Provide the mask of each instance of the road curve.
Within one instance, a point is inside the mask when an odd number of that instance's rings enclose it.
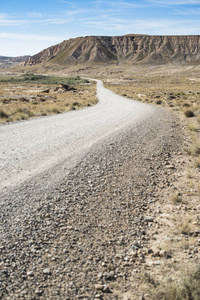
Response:
[[[1,126],[0,129],[0,171],[1,175],[0,188],[4,190],[18,185],[38,174],[54,166],[63,160],[68,160],[68,168],[76,158],[80,159],[82,154],[86,152],[96,142],[112,134],[112,132],[119,130],[140,121],[148,115],[154,113],[154,107],[124,98],[103,87],[103,83],[97,79],[97,96],[99,101],[96,106],[78,111],[74,111],[58,115],[30,120]]]
[[[102,82],[97,81],[98,104],[93,107],[74,112],[7,125],[0,126],[1,175],[0,228],[0,299],[93,299],[99,297],[106,300],[115,299],[139,299],[141,295],[140,287],[141,281],[137,282],[139,274],[145,263],[150,241],[157,227],[157,223],[152,221],[161,212],[153,206],[159,208],[160,191],[164,188],[174,189],[174,171],[166,167],[173,164],[174,157],[180,148],[180,130],[173,115],[165,109],[144,104],[118,96],[103,87]],[[153,233],[149,233],[149,225],[152,225]],[[146,220],[150,216],[151,224]],[[95,284],[101,285],[101,291]]]

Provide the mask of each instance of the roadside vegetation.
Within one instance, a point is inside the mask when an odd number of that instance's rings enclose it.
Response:
[[[59,77],[40,75],[29,73],[19,75],[14,75],[10,76],[6,75],[0,77],[0,123],[4,123],[29,119],[41,116],[44,116],[61,113],[94,105],[97,101],[96,96],[96,87],[95,83],[89,83],[89,81],[85,79],[81,79],[79,76],[75,77]],[[61,83],[67,85],[67,90],[62,87]]]
[[[78,76],[74,77],[60,77],[44,75],[40,74],[28,73],[22,73],[24,74],[14,75],[9,75],[1,76],[0,78],[0,82],[13,83],[28,83],[47,84],[58,84],[61,82],[67,84],[73,84],[88,83],[90,82],[86,79],[83,79]]]
[[[160,76],[148,76],[143,74],[143,76],[136,75],[132,78],[128,78],[113,82],[105,82],[105,86],[121,96],[166,108],[172,111],[178,116],[175,126],[180,125],[184,132],[184,141],[183,146],[174,163],[176,171],[175,170],[173,189],[167,187],[163,190],[163,194],[157,203],[162,212],[166,212],[156,221],[155,236],[151,242],[152,250],[155,246],[161,251],[166,251],[170,254],[168,259],[160,257],[153,260],[154,256],[154,251],[150,259],[151,265],[145,265],[140,276],[140,286],[143,287],[144,294],[142,299],[175,300],[200,300],[200,264],[199,260],[200,254],[200,220],[199,216],[200,206],[200,100],[200,78],[198,74],[178,75]]]

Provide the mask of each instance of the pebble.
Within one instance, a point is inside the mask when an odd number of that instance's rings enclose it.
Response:
[[[104,288],[105,287],[101,284],[96,284],[95,286],[95,290],[100,290],[101,292]]]
[[[48,268],[47,268],[43,270],[43,273],[49,275],[51,274],[51,270]]]
[[[154,218],[149,216],[146,216],[144,220],[147,222],[153,222],[154,220]]]

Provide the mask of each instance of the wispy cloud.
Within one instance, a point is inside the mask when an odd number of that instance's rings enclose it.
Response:
[[[54,36],[46,36],[42,35],[28,34],[10,33],[0,32],[0,38],[18,39],[29,40],[46,41],[60,42],[66,38],[62,37]]]
[[[132,3],[125,1],[111,1],[107,0],[109,1],[103,0],[99,0],[91,2],[91,4],[95,4],[101,6],[101,5],[105,6],[116,7],[122,10],[128,8],[141,8],[145,6],[145,4],[139,3],[141,4],[137,3]]]
[[[41,18],[42,17],[42,13],[38,12],[31,12],[27,14],[28,17],[33,18]]]
[[[150,2],[157,4],[166,5],[164,6],[173,5],[195,5],[200,4],[200,1],[198,0],[165,0],[167,1],[163,0],[147,0]]]
[[[5,17],[0,18],[0,25],[3,26],[18,26],[33,25],[35,24],[39,25],[43,25],[60,24],[64,24],[69,22],[73,20],[71,20],[66,18],[67,17],[53,18],[38,18],[22,19],[18,19],[10,17],[5,18]]]
[[[184,16],[189,15],[191,16],[200,15],[200,8],[198,9],[194,9],[180,10],[175,10],[175,13],[181,15],[186,15]]]
[[[85,27],[100,29],[108,32],[113,31],[118,33],[124,34],[128,32],[132,32],[142,34],[162,35],[166,35],[197,34],[200,30],[200,23],[199,25],[193,20],[184,21],[182,20],[177,21],[175,20],[160,19],[154,20],[149,20],[137,19],[133,20],[125,19],[109,18],[109,19],[105,17],[104,19],[97,19],[93,18],[80,20]]]
[[[30,23],[30,21],[26,20],[17,20],[6,18],[0,18],[0,25],[3,26],[20,26]]]

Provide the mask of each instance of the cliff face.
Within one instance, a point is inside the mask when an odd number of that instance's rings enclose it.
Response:
[[[200,36],[150,36],[142,35],[140,36],[129,35],[125,36],[107,37],[100,36],[82,37],[65,41],[59,44],[46,49],[28,59],[23,65],[34,65],[40,63],[56,64],[60,65],[81,64],[116,63],[140,63],[149,64],[154,63],[163,64],[172,62],[187,63],[185,62],[200,63]]]

